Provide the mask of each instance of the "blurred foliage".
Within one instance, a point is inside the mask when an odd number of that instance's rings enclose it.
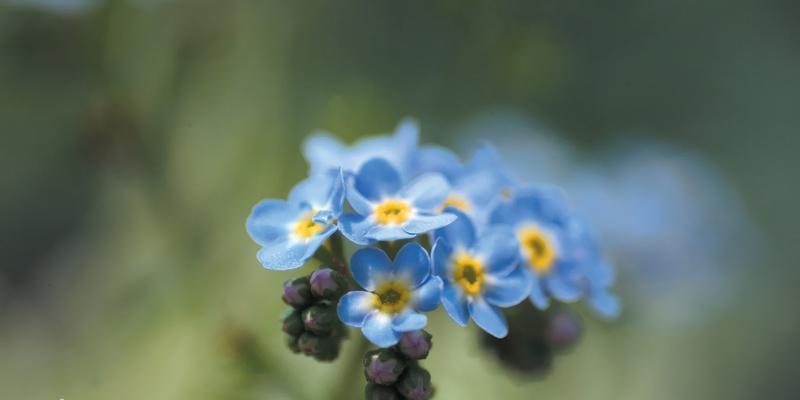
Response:
[[[445,0],[378,3],[365,1],[245,2],[130,0],[72,2],[68,1],[0,1],[0,249],[4,258],[0,272],[0,398],[41,399],[324,398],[338,382],[353,382],[352,372],[289,353],[279,330],[281,281],[300,273],[266,273],[258,265],[243,225],[250,207],[263,197],[281,197],[307,172],[298,149],[305,134],[322,127],[346,138],[389,130],[404,115],[422,120],[423,142],[458,143],[460,123],[476,113],[508,108],[537,117],[588,152],[621,135],[644,132],[705,153],[721,165],[743,192],[748,207],[767,232],[770,252],[754,269],[736,302],[690,329],[670,331],[652,323],[659,315],[639,315],[612,324],[588,322],[583,342],[543,381],[530,382],[510,375],[478,347],[474,329],[458,329],[439,312],[430,321],[436,347],[426,364],[437,387],[437,398],[547,398],[636,399],[793,397],[798,326],[796,270],[796,162],[800,57],[797,2],[744,0],[689,2],[594,1],[576,2],[490,2]],[[352,385],[354,397],[364,386]]]

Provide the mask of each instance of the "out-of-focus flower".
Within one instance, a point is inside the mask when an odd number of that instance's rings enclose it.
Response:
[[[417,145],[419,127],[413,119],[406,118],[399,123],[393,135],[378,136],[365,138],[348,147],[338,139],[324,132],[318,132],[309,137],[304,144],[303,153],[310,167],[310,175],[322,175],[334,172],[341,167],[346,173],[355,173],[369,160],[375,158],[382,158],[388,161],[403,179],[408,179],[411,165]]]
[[[450,223],[456,218],[452,214],[440,213],[439,209],[449,192],[449,186],[443,176],[433,173],[420,175],[404,185],[401,175],[389,162],[380,158],[375,158],[364,163],[352,181],[347,191],[347,197],[350,204],[356,212],[344,214],[340,220],[340,227],[343,234],[354,243],[364,245],[377,241],[408,239]]]
[[[489,228],[479,236],[471,219],[465,213],[452,209],[448,209],[459,217],[450,225],[434,232],[435,243],[432,250],[434,273],[445,281],[442,296],[442,302],[446,311],[453,320],[460,325],[465,326],[471,317],[479,327],[495,336],[504,337],[508,332],[507,322],[498,307],[508,307],[517,304],[526,298],[530,290],[530,282],[523,269],[517,268],[518,260],[518,246],[511,231],[502,227]]]
[[[430,259],[424,248],[416,243],[408,243],[400,249],[394,261],[390,260],[386,253],[377,248],[363,248],[354,253],[351,260],[351,268],[354,280],[367,291],[353,291],[346,294],[339,300],[338,313],[341,321],[350,326],[361,328],[364,335],[374,344],[380,347],[388,347],[398,343],[403,333],[422,329],[427,323],[427,317],[421,313],[434,310],[438,305],[443,283],[438,277],[430,275]]]
[[[335,175],[311,177],[303,181],[293,188],[287,201],[270,199],[264,200],[255,206],[247,221],[246,228],[252,239],[263,247],[257,254],[257,258],[265,268],[275,270],[286,270],[300,267],[310,258],[329,236],[337,230],[337,220],[342,211],[344,195],[343,177],[341,171]]]

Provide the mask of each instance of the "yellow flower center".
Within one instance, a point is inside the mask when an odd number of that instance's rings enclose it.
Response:
[[[457,195],[450,195],[444,202],[441,208],[443,209],[447,207],[453,207],[460,210],[464,212],[469,212],[471,208],[470,203],[466,199],[461,196]]]
[[[454,281],[462,287],[467,294],[474,295],[481,291],[484,280],[483,266],[481,260],[465,253],[463,253],[456,256],[453,260],[455,267],[452,273]]]
[[[374,209],[374,215],[377,222],[382,225],[399,224],[403,223],[410,217],[411,209],[407,202],[400,200],[387,200],[377,205]]]
[[[556,249],[551,238],[548,234],[536,227],[530,226],[522,229],[518,232],[518,237],[523,252],[527,255],[530,266],[536,273],[542,275],[548,273],[554,265],[556,257]]]
[[[295,225],[294,230],[295,235],[303,239],[307,239],[312,237],[318,234],[324,230],[324,225],[314,222],[312,218],[313,216],[313,212],[309,212],[299,219]]]
[[[411,292],[405,283],[398,281],[386,281],[379,286],[374,292],[375,296],[373,302],[375,308],[384,313],[395,314],[404,310],[411,297]]]

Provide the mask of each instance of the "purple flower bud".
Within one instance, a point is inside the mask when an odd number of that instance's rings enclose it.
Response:
[[[418,331],[408,332],[403,334],[397,346],[398,350],[404,355],[409,358],[417,360],[425,359],[427,357],[432,345],[432,335],[422,329]]]
[[[282,328],[283,332],[293,336],[297,336],[304,332],[304,325],[301,316],[300,312],[296,309],[290,308],[284,314],[282,318]]]
[[[313,298],[311,294],[310,283],[308,277],[301,277],[285,281],[283,289],[282,300],[287,304],[298,309],[303,308],[313,302]]]
[[[347,281],[341,273],[329,268],[323,268],[313,272],[310,278],[311,291],[314,296],[321,299],[336,300],[342,296],[347,291],[348,287]]]
[[[431,377],[429,372],[423,368],[417,365],[410,365],[400,379],[395,388],[407,399],[414,400],[425,400],[430,399],[433,395],[433,387],[431,383]]]
[[[393,387],[389,386],[384,386],[371,383],[367,383],[365,390],[365,400],[403,400],[403,396],[398,393]]]
[[[579,317],[565,308],[561,308],[550,315],[549,323],[545,331],[545,338],[556,351],[562,351],[566,350],[575,344],[579,339],[582,333],[582,324]]]
[[[366,353],[364,358],[365,376],[369,382],[384,385],[390,385],[395,383],[403,372],[406,367],[404,360],[393,351],[388,349],[372,350]]]

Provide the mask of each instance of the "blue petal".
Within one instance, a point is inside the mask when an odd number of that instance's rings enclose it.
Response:
[[[388,241],[408,239],[412,238],[416,236],[405,231],[401,227],[394,225],[385,225],[375,224],[367,230],[364,236],[369,239],[380,241]]]
[[[367,339],[378,347],[389,347],[394,345],[399,341],[401,334],[395,331],[392,326],[392,318],[388,315],[377,311],[373,311],[366,316],[362,328],[362,332]]]
[[[429,279],[415,290],[412,295],[413,306],[416,310],[424,312],[430,312],[437,308],[443,288],[443,280],[437,276],[431,276]]]
[[[520,220],[517,212],[512,202],[501,202],[495,207],[490,216],[490,223],[494,225],[505,225],[513,228],[519,224]]]
[[[349,213],[341,216],[339,220],[339,228],[346,238],[354,243],[360,245],[366,245],[373,242],[365,235],[374,224],[367,218],[357,214]]]
[[[392,322],[392,328],[397,332],[406,332],[415,331],[424,328],[427,323],[427,317],[424,315],[415,311],[407,311],[395,317]]]
[[[550,304],[550,301],[543,288],[542,283],[533,273],[529,273],[528,275],[533,278],[531,280],[532,284],[531,287],[530,300],[535,306],[541,310],[544,310],[548,308]]]
[[[477,297],[468,303],[468,309],[472,318],[478,326],[491,335],[501,339],[508,334],[508,326],[505,316],[495,307],[486,302],[483,298]]]
[[[518,242],[513,232],[509,228],[500,226],[490,228],[480,237],[476,244],[476,253],[484,257],[486,261],[488,271],[494,274],[501,275],[505,275],[514,269],[518,263],[520,251]]]
[[[447,240],[448,244],[454,248],[463,248],[467,249],[472,248],[475,241],[476,234],[474,225],[470,217],[461,211],[454,208],[446,208],[447,213],[453,214],[457,216],[456,220],[444,227],[437,229],[434,233],[434,238],[443,238]]]
[[[344,174],[341,168],[340,168],[337,175],[333,177],[333,179],[326,204],[328,209],[329,209],[337,216],[341,214],[343,209],[345,195]]]
[[[263,200],[254,207],[246,223],[246,227],[249,234],[254,241],[262,246],[288,237],[288,226],[299,217],[300,211],[290,206],[287,202],[280,200]]]
[[[420,176],[408,183],[400,192],[399,197],[409,201],[415,208],[423,210],[434,210],[440,207],[450,192],[450,186],[446,180],[442,175],[435,173],[429,173]]]
[[[567,202],[565,197],[560,189],[554,187],[541,185],[542,186],[528,187],[520,190],[514,198],[513,203],[517,213],[517,218],[522,219],[533,219],[537,221],[554,224],[561,225],[567,222],[569,215],[566,208]]]
[[[376,248],[367,247],[358,250],[351,256],[351,272],[356,282],[363,288],[369,291],[375,290],[377,284],[391,275],[392,271],[392,263],[385,252]]]
[[[295,205],[303,205],[303,208],[312,208],[318,210],[331,208],[329,201],[333,190],[337,189],[336,186],[339,186],[338,190],[341,191],[341,183],[337,183],[338,179],[338,175],[327,174],[323,175],[312,176],[295,185],[290,192],[288,199],[289,203]]]
[[[521,268],[518,268],[507,275],[503,277],[491,276],[491,279],[487,280],[484,297],[490,304],[501,307],[510,307],[518,304],[528,297],[530,293],[532,283],[528,276]]]
[[[303,265],[310,257],[306,257],[306,252],[307,248],[303,243],[288,241],[275,242],[264,247],[257,252],[257,258],[265,268],[272,270],[285,270],[297,268]]]
[[[401,177],[398,172],[386,159],[374,158],[368,161],[360,168],[355,180],[355,189],[368,200],[379,201],[389,196],[393,196],[400,190],[402,183]]]
[[[445,238],[440,238],[435,241],[431,251],[431,255],[433,266],[433,273],[441,278],[445,281],[450,281],[450,271],[451,267],[450,258],[453,250]]]
[[[417,215],[403,225],[402,228],[404,231],[414,235],[445,227],[457,219],[456,215],[449,213],[445,213],[437,215]]]
[[[352,291],[345,294],[339,301],[337,308],[337,312],[340,320],[345,324],[354,327],[362,327],[364,320],[369,312],[374,311],[374,299],[375,295],[371,293],[362,291]]]
[[[319,175],[324,174],[331,169],[341,166],[341,162],[347,150],[343,144],[337,139],[326,133],[316,133],[309,137],[303,144],[303,154],[306,160],[310,165],[310,175]]]
[[[444,308],[448,315],[460,326],[466,326],[469,319],[469,315],[466,298],[464,297],[459,289],[453,285],[445,284],[442,293],[441,301]]]
[[[428,254],[424,248],[419,244],[415,242],[406,243],[398,252],[393,263],[393,271],[396,276],[405,279],[413,288],[417,288],[428,278],[431,272],[430,259]]]
[[[603,290],[592,293],[588,300],[590,305],[594,311],[604,318],[610,319],[618,317],[621,311],[621,305],[618,298],[607,291]]]
[[[457,155],[450,150],[446,148],[438,146],[426,146],[421,148],[416,152],[414,160],[414,170],[416,174],[435,172],[443,174],[448,180],[453,181],[458,174],[461,168],[461,163]]]
[[[312,237],[305,242],[306,252],[304,257],[306,261],[307,260],[314,256],[315,253],[319,248],[337,229],[337,225],[327,225],[323,231]]]
[[[582,288],[570,282],[565,280],[557,274],[553,274],[544,278],[543,280],[547,291],[553,295],[557,299],[564,302],[573,302],[579,300],[583,292]]]
[[[349,203],[357,213],[364,216],[368,216],[372,214],[373,210],[373,206],[369,200],[368,200],[357,191],[355,187],[355,183],[351,183],[348,188],[346,195]]]

